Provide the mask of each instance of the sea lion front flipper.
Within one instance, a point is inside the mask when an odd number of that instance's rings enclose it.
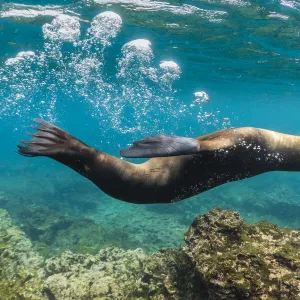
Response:
[[[120,152],[121,156],[125,157],[138,158],[164,157],[171,156],[175,156],[193,154],[197,153],[200,149],[200,145],[198,141],[192,138],[182,137],[176,136],[160,135],[155,136],[149,136],[142,140],[133,143],[133,146],[128,149],[122,150]]]

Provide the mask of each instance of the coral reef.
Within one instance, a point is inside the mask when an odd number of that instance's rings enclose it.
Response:
[[[151,255],[147,255],[140,249],[128,250],[112,247],[101,249],[96,255],[75,253],[68,251],[44,261],[40,255],[34,250],[31,243],[21,230],[12,224],[8,215],[4,210],[0,210],[0,299],[6,300],[15,299],[49,300],[130,299],[183,299],[187,300],[208,299],[297,299],[300,295],[300,231],[279,227],[265,221],[254,224],[247,224],[236,212],[214,209],[208,213],[197,217],[185,235],[186,247],[163,249]]]

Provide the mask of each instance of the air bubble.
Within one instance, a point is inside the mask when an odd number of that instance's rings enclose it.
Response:
[[[42,28],[44,36],[45,39],[49,39],[51,41],[68,42],[73,43],[80,38],[80,24],[78,20],[74,17],[62,14],[53,19],[53,21],[49,24],[44,24]]]
[[[26,60],[29,61],[35,56],[35,53],[32,51],[22,51],[17,54],[15,58],[10,58],[6,60],[5,65],[10,66],[10,65],[14,65]]]
[[[209,98],[208,94],[206,92],[202,91],[198,92],[195,92],[194,95],[195,99],[194,101],[199,103],[208,102],[209,102],[210,99]]]
[[[117,35],[120,31],[122,24],[122,19],[119,15],[115,13],[110,11],[106,11],[106,12],[101,13],[94,17],[91,23],[91,27],[88,30],[88,37],[89,37],[94,41],[98,41],[104,46],[110,46],[112,41]]]
[[[179,79],[180,77],[181,71],[179,65],[173,61],[162,61],[159,66],[162,74],[159,79],[161,84],[168,88],[172,88],[172,83],[173,85],[174,81]]]

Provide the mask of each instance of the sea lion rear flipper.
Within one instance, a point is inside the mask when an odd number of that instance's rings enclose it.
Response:
[[[27,141],[21,140],[18,145],[18,153],[24,156],[28,156],[32,157],[37,156],[46,156],[53,157],[58,154],[66,152],[66,149],[70,149],[70,147],[77,139],[61,129],[47,122],[40,119],[33,119],[33,121],[39,125],[39,127],[31,126],[38,132],[34,134],[26,133],[32,137],[32,141]]]
[[[198,141],[192,138],[182,137],[176,136],[158,135],[156,136],[149,136],[142,140],[133,143],[133,146],[120,152],[123,157],[140,158],[162,157],[173,156],[185,155],[198,153],[200,146]]]

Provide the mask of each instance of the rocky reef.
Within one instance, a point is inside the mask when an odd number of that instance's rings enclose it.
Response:
[[[41,299],[41,282],[37,273],[43,265],[44,262],[42,257],[38,253],[33,250],[32,244],[22,231],[17,227],[13,225],[9,216],[5,210],[0,209],[0,299],[6,300],[15,299],[33,299],[31,300]]]
[[[194,299],[298,299],[300,295],[300,231],[282,228],[264,221],[254,224],[247,224],[236,212],[214,209],[209,212],[196,218],[185,235],[186,246],[179,248],[162,249],[151,255],[145,254],[141,249],[131,250],[124,250],[114,247],[108,247],[101,250],[96,254],[83,254],[66,251],[55,257],[44,259],[33,248],[31,242],[20,229],[12,224],[8,214],[0,209],[0,299],[6,300],[15,299],[77,300],[100,299]]]
[[[195,264],[195,271],[204,285],[210,299],[298,299],[300,295],[300,231],[283,228],[265,221],[254,224],[246,224],[240,217],[238,213],[219,209],[215,209],[208,213],[197,217],[185,235],[187,246],[185,250]]]

